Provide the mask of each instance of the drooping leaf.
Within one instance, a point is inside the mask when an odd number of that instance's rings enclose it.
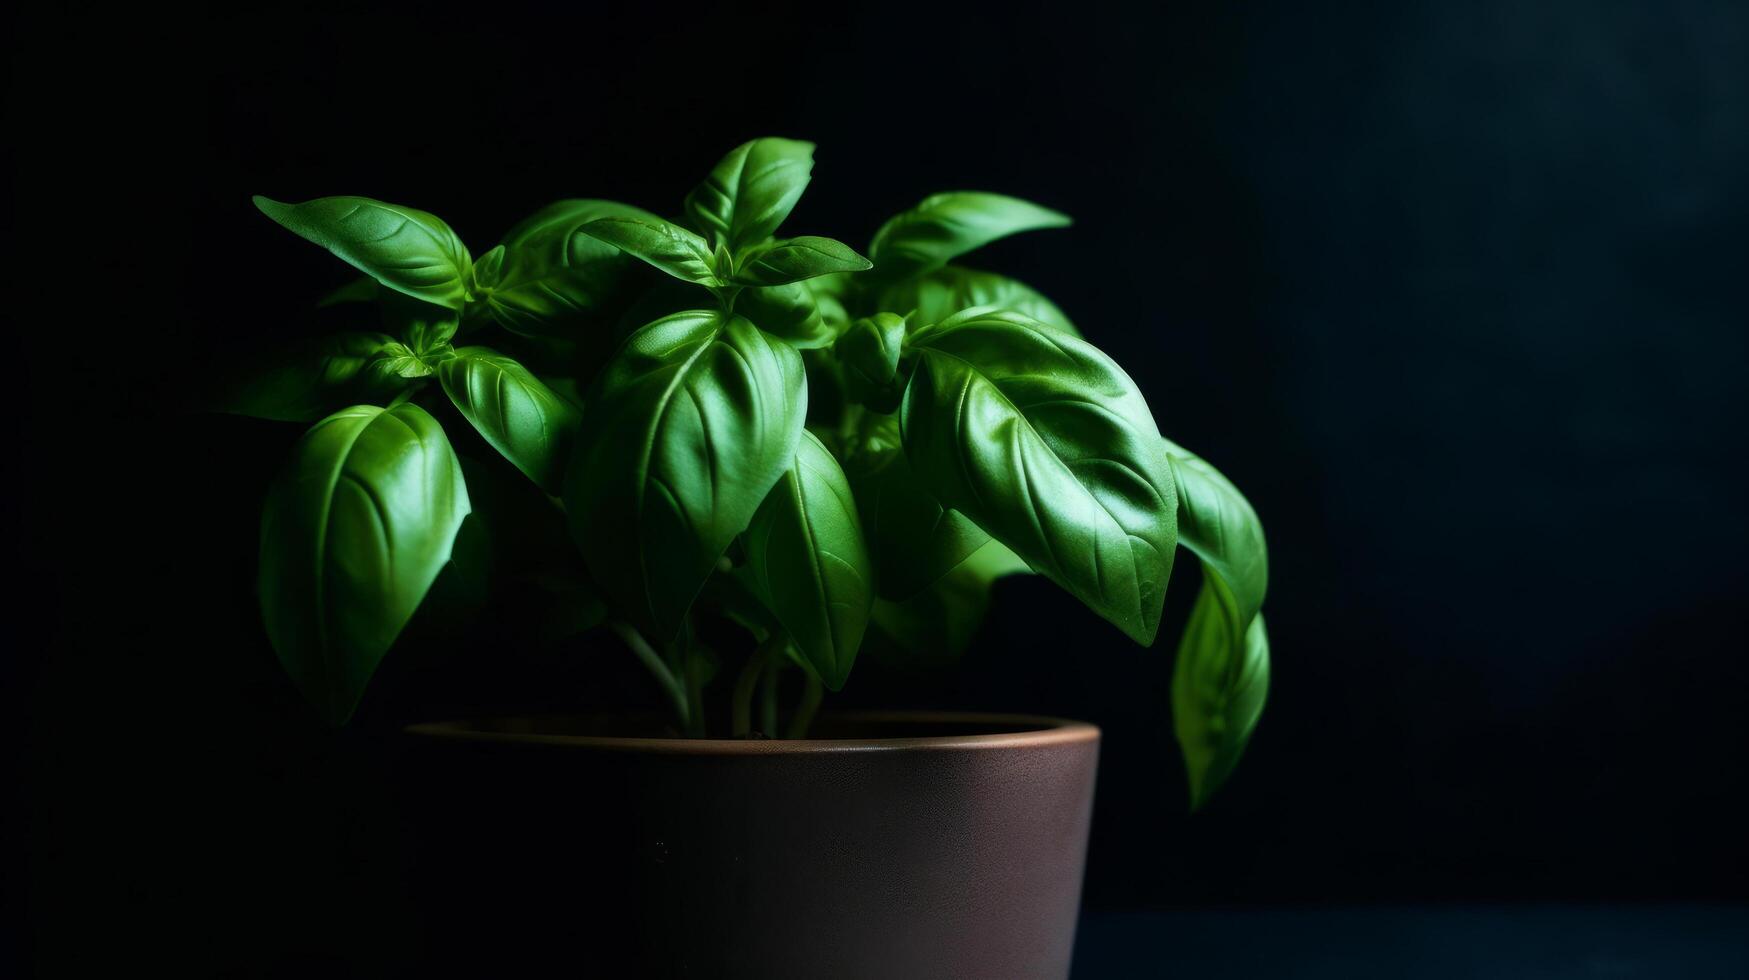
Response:
[[[685,199],[685,213],[694,229],[733,251],[771,236],[790,213],[808,185],[812,172],[814,143],[769,137],[747,142],[729,152]]]
[[[833,239],[815,236],[804,236],[772,242],[750,251],[740,263],[733,278],[736,283],[748,286],[775,286],[828,275],[863,271],[871,268],[871,262],[844,244]]]
[[[1017,313],[973,310],[917,332],[908,341],[917,358],[900,413],[905,451],[920,480],[944,506],[954,508],[1140,643],[1149,646],[1155,637],[1176,541],[1176,502],[1172,479],[1149,408],[1133,381],[1109,358],[1089,344]]]
[[[1268,588],[1268,553],[1262,525],[1252,506],[1230,480],[1200,457],[1162,436],[1162,440],[1178,489],[1179,543],[1215,571],[1231,598],[1234,620],[1243,625],[1261,610]]]
[[[874,596],[874,575],[848,481],[834,456],[810,433],[803,432],[793,464],[765,499],[745,534],[747,569],[754,591],[777,618],[800,652],[803,665],[831,690],[841,689],[860,646]]]
[[[497,322],[514,333],[539,336],[562,332],[595,310],[615,293],[628,263],[620,249],[581,230],[583,225],[605,217],[627,218],[658,226],[665,224],[660,217],[641,209],[611,201],[573,198],[549,205],[520,222],[505,236],[501,263],[488,275],[477,276],[477,292]],[[487,265],[484,255],[478,266]]]
[[[879,595],[888,600],[907,600],[937,582],[989,542],[990,536],[959,511],[946,509],[919,480],[901,446],[899,418],[867,413],[845,454],[846,467],[869,543]]]
[[[461,309],[466,302],[471,263],[469,252],[448,225],[428,212],[360,197],[326,197],[298,204],[287,204],[256,196],[253,203],[266,215],[293,232],[325,248],[389,288],[450,309]]]
[[[1178,649],[1173,678],[1174,726],[1186,764],[1193,809],[1202,805],[1232,772],[1243,753],[1265,704],[1270,673],[1268,639],[1260,610],[1267,590],[1267,550],[1262,527],[1253,508],[1233,484],[1204,460],[1162,438],[1178,491],[1180,543],[1202,561],[1203,583]]]
[[[223,398],[219,407],[224,412],[282,421],[314,421],[347,404],[388,400],[406,384],[399,377],[385,376],[368,368],[379,353],[395,340],[386,334],[353,332],[338,334],[294,345],[291,349],[262,359],[260,364],[239,373],[240,379]]]
[[[885,285],[930,272],[957,257],[1003,237],[1030,230],[1070,225],[1068,216],[1020,199],[992,193],[966,191],[933,194],[915,207],[888,220],[875,235],[868,252],[876,268],[871,275]]]
[[[357,405],[322,419],[305,434],[269,493],[262,519],[259,594],[266,627],[279,658],[296,684],[330,723],[339,724],[351,716],[372,673],[451,556],[453,543],[470,504],[458,461],[438,423],[416,405],[404,404],[388,409]]]
[[[688,311],[653,322],[632,335],[606,367],[591,392],[576,453],[566,478],[565,497],[574,535],[594,576],[628,617],[663,641],[675,635],[695,595],[733,538],[744,530],[773,485],[791,467],[805,416],[807,396],[799,353],[745,319],[712,311]]]
[[[564,477],[582,415],[571,403],[549,388],[518,362],[483,346],[458,348],[454,357],[440,363],[437,371],[443,387],[459,411],[491,445],[546,492],[556,495],[562,492]]]
[[[957,312],[974,307],[992,307],[1015,311],[1079,337],[1079,331],[1064,313],[1046,297],[1020,281],[993,273],[949,265],[922,276],[900,282],[885,291],[878,304],[881,308],[907,314],[919,325],[933,324]]]
[[[804,281],[775,286],[743,289],[736,300],[735,311],[746,317],[762,330],[782,338],[797,350],[814,349],[831,344],[836,335],[833,325],[823,316],[809,283]]]
[[[684,228],[658,219],[653,221],[624,217],[604,217],[584,223],[579,229],[581,233],[638,258],[678,279],[707,287],[724,286],[725,282],[718,276],[716,255],[705,239]]]

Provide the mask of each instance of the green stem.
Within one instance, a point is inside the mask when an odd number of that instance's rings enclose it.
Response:
[[[751,734],[751,703],[756,684],[772,657],[780,653],[785,640],[781,633],[772,636],[758,646],[738,675],[732,698],[732,737],[743,738]],[[769,730],[762,729],[769,737]]]
[[[760,729],[770,737],[777,737],[779,733],[778,720],[778,707],[779,679],[785,664],[780,650],[763,672],[761,679],[761,696]]]
[[[685,693],[688,705],[688,720],[687,733],[690,737],[701,738],[706,736],[706,725],[702,693],[703,683],[702,658],[696,649],[691,624],[689,620],[683,628],[680,640],[683,673],[685,680]]]
[[[613,620],[607,625],[632,651],[649,670],[670,698],[674,710],[683,730],[689,729],[691,725],[691,714],[686,691],[664,660],[635,628],[623,621]]]
[[[823,686],[819,679],[810,674],[806,678],[805,685],[801,700],[791,720],[789,728],[786,734],[787,738],[796,739],[805,738],[823,698]]]

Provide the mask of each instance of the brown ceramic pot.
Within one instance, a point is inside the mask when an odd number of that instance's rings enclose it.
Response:
[[[810,740],[746,741],[627,737],[578,719],[526,719],[415,726],[406,771],[418,796],[409,812],[422,816],[412,868],[422,902],[426,972],[505,976],[524,972],[581,977],[752,978],[759,980],[1063,980],[1068,975],[1093,796],[1099,732],[1091,725],[1038,717],[940,714],[823,717]]]

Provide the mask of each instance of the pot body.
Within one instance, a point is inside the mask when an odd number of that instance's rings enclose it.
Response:
[[[414,872],[427,974],[832,980],[1064,980],[1068,975],[1093,797],[1099,732],[1090,725],[1016,716],[886,715],[821,719],[822,738],[797,741],[686,740],[585,735],[580,722],[555,719],[419,726],[402,770],[416,823]]]

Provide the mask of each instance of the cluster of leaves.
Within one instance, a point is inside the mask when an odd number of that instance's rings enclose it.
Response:
[[[1137,385],[1041,293],[1013,279],[955,264],[963,255],[1008,234],[1069,224],[1061,214],[1008,196],[971,192],[936,194],[884,223],[863,255],[831,238],[777,234],[812,178],[812,144],[766,137],[735,148],[686,198],[677,221],[608,200],[563,200],[528,217],[477,260],[446,223],[424,211],[348,196],[290,205],[256,199],[265,214],[366,274],[324,303],[376,302],[384,329],[333,335],[246,379],[230,406],[251,415],[313,422],[270,492],[263,517],[260,592],[267,629],[289,674],[333,723],[349,718],[376,666],[445,569],[465,565],[469,525],[502,535],[508,523],[547,546],[517,581],[552,594],[574,629],[604,623],[626,640],[668,692],[681,730],[705,733],[703,690],[722,667],[702,620],[729,621],[751,633],[755,648],[733,682],[730,733],[778,733],[775,678],[785,666],[799,667],[806,684],[788,730],[802,732],[822,690],[842,687],[868,634],[916,654],[955,655],[983,617],[995,578],[1029,572],[1048,577],[1143,646],[1154,643],[1177,546],[1201,559],[1202,588],[1177,651],[1172,704],[1196,803],[1206,799],[1236,763],[1263,706],[1269,676],[1261,608],[1268,574],[1261,524],[1240,493],[1204,461],[1163,438]],[[489,466],[459,459],[436,415],[452,411],[528,480],[523,488],[493,487]],[[550,546],[562,521],[575,550]]]

